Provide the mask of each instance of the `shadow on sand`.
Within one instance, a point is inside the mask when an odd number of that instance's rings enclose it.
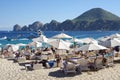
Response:
[[[51,72],[47,75],[50,76],[59,78],[68,77],[73,77],[77,75],[80,75],[82,73],[68,73],[66,76],[62,70],[56,70],[58,71]]]

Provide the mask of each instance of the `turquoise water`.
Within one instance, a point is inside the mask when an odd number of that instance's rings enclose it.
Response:
[[[33,40],[27,38],[36,37],[38,36],[36,32],[18,32],[8,31],[10,32],[6,31],[0,31],[0,39],[0,44],[3,44],[1,45],[0,46],[7,44],[11,44],[24,43],[26,44],[32,41]],[[120,33],[119,31],[64,31],[64,33],[77,38],[94,37],[92,38],[96,39],[100,37],[107,36],[108,36],[112,34],[119,33]],[[57,34],[61,33],[61,31],[44,31],[43,34],[48,38],[49,38]],[[9,39],[5,40],[2,40],[1,38],[4,37],[5,36]]]

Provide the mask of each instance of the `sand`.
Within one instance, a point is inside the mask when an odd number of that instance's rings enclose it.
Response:
[[[26,71],[24,66],[21,66],[17,63],[13,63],[13,61],[10,61],[6,59],[0,59],[0,80],[120,80],[120,62],[115,64],[114,67],[110,67],[108,68],[102,69],[98,71],[82,72],[82,74],[72,74],[64,75],[63,72],[60,71],[60,68],[56,68],[44,69],[42,68],[38,70],[28,71]]]

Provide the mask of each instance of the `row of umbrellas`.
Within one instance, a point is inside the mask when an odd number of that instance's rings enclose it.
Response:
[[[62,33],[54,36],[50,39],[46,38],[46,36],[42,35],[39,36],[41,37],[35,38],[32,40],[34,41],[26,45],[32,46],[35,45],[33,46],[38,47],[42,46],[42,45],[41,41],[42,42],[46,43],[58,49],[61,49],[70,50],[70,47],[71,43],[69,42],[67,42],[61,39],[62,38],[72,38],[70,41],[81,43],[86,43],[88,44],[84,45],[77,49],[77,51],[81,50],[85,51],[92,50],[97,50],[108,49],[105,47],[112,47],[120,45],[120,40],[116,39],[119,37],[120,39],[120,35],[118,34],[111,35],[108,39],[108,36],[106,40],[106,37],[99,39],[98,40],[98,41],[92,38],[88,38],[80,39],[73,38],[70,36],[66,34]],[[17,44],[17,46],[26,46],[25,44],[19,43],[21,44]],[[14,51],[18,49],[19,48],[15,46],[14,48],[13,46],[13,49]]]
[[[58,38],[56,39],[52,39],[54,40],[48,39],[45,38],[44,36],[44,40],[45,39],[44,41],[43,38],[40,37],[43,37],[43,35],[39,37],[39,39],[38,40],[46,42],[47,39],[48,40],[47,42],[48,44],[53,46],[54,47],[58,49],[61,49],[70,50],[70,47],[71,43],[69,42],[64,41],[60,38],[72,38],[71,40],[74,41],[82,43],[86,43],[88,44],[81,47],[77,49],[80,50],[86,50],[84,51],[88,50],[86,51],[91,50],[95,50],[108,49],[106,47],[99,45],[98,45],[96,40],[92,38],[91,38],[77,39],[73,38],[72,37],[63,33],[56,35],[51,38]],[[33,41],[35,40],[34,38]]]
[[[37,39],[33,39],[33,41],[37,41],[44,42],[48,43],[48,44],[53,46],[54,47],[58,49],[64,49],[69,50],[70,48],[68,47],[72,44],[69,42],[64,41],[60,38],[71,38],[72,41],[80,43],[87,43],[87,45],[84,45],[78,49],[81,50],[95,50],[108,49],[105,47],[114,47],[120,45],[120,40],[119,40],[115,38],[120,37],[120,35],[118,34],[114,34],[110,36],[110,39],[105,40],[107,41],[103,41],[99,42],[99,45],[98,42],[98,41],[92,38],[88,38],[80,39],[73,38],[71,36],[67,35],[63,33],[56,35],[51,38],[58,38],[56,39],[49,39],[47,38],[43,35],[42,35],[38,38]]]
[[[65,49],[65,50],[69,50],[71,48],[69,46],[72,45],[68,42],[63,41],[62,39],[60,39],[60,38],[72,38],[71,36],[69,36],[63,33],[61,33],[60,35],[53,36],[53,38],[57,38],[57,39],[48,39],[48,38],[46,38],[47,37],[41,34],[40,37],[32,39],[33,42],[30,43],[29,44],[22,44],[22,43],[19,43],[19,44],[8,44],[4,46],[3,49],[8,49],[9,51],[17,51],[19,49],[19,46],[34,46],[36,49],[37,47],[41,47],[43,42],[53,46],[54,47],[58,49]],[[58,39],[59,38],[59,39]]]

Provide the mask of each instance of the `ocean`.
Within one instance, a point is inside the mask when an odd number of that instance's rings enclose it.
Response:
[[[33,37],[37,37],[37,35],[38,37],[37,32],[22,32],[8,31],[0,31],[0,47],[1,47],[6,44],[15,44],[22,43],[27,44],[31,42]],[[107,36],[112,35],[110,34],[120,33],[120,31],[64,31],[64,33],[76,38],[82,38],[91,37],[95,39],[96,39],[100,37]],[[50,38],[55,35],[61,33],[61,31],[43,31],[43,34],[48,38]],[[6,38],[8,39],[5,39]]]

